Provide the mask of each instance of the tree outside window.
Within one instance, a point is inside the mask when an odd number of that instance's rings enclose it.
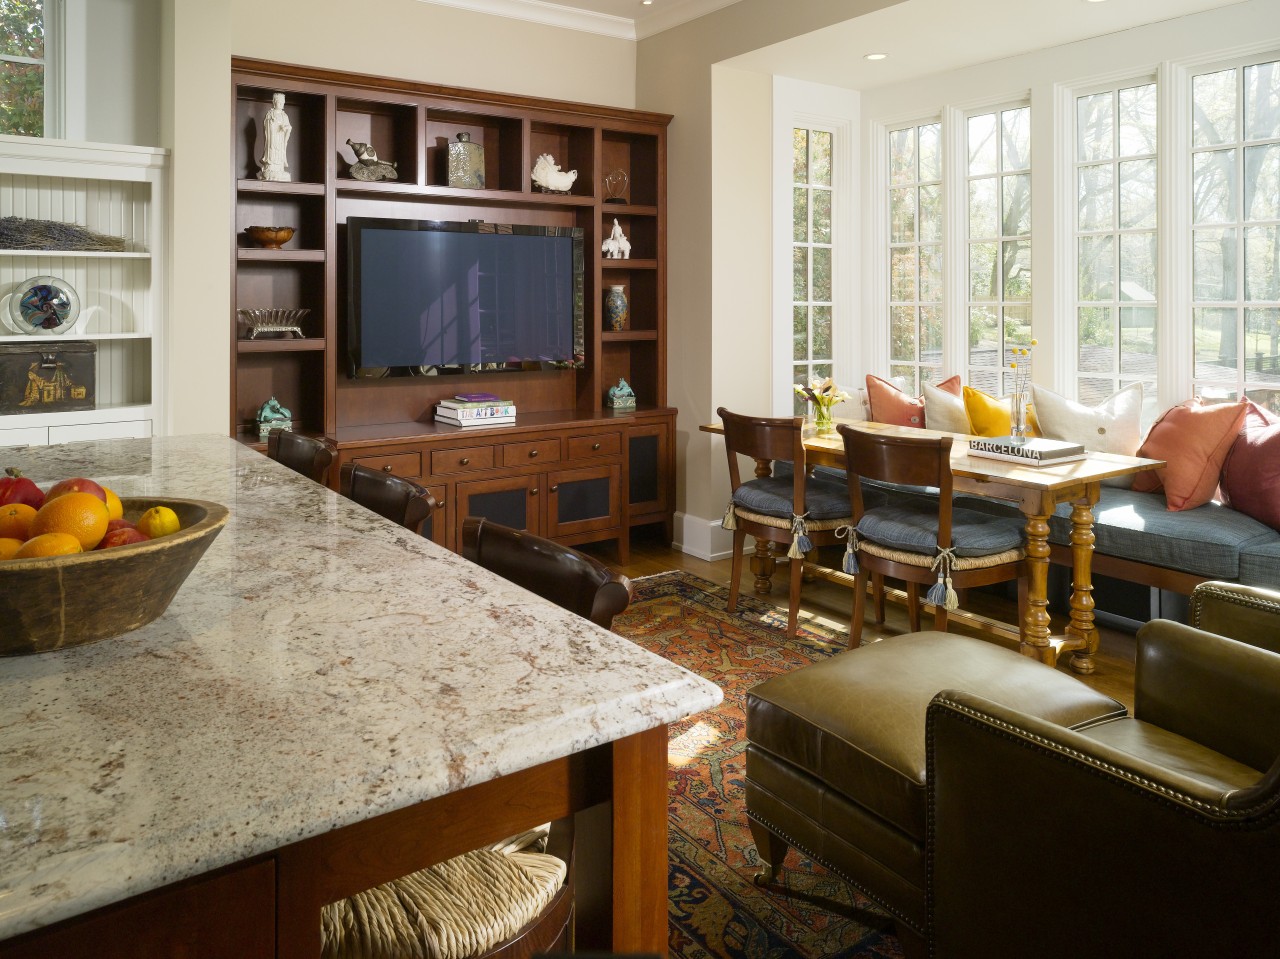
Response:
[[[0,133],[39,137],[45,134],[46,40],[44,0],[0,0]]]

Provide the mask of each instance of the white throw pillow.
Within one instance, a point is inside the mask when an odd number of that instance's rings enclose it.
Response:
[[[925,404],[925,425],[926,429],[971,435],[972,430],[962,397],[941,389],[929,383],[925,383],[922,388]]]
[[[1135,383],[1122,389],[1097,406],[1090,407],[1033,384],[1032,395],[1035,414],[1042,435],[1047,438],[1077,443],[1092,451],[1135,456],[1142,442],[1141,418],[1143,399],[1142,383]],[[1132,475],[1103,481],[1104,485],[1128,488],[1132,481]]]

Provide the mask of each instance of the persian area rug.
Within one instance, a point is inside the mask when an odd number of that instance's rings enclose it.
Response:
[[[902,956],[890,918],[835,876],[791,850],[775,887],[764,889],[753,884],[759,861],[745,813],[745,700],[748,689],[773,675],[790,671],[841,651],[847,637],[803,619],[794,642],[785,640],[786,612],[748,595],[741,595],[735,613],[726,612],[728,589],[678,571],[634,580],[635,598],[627,611],[614,620],[613,629],[638,644],[718,684],[725,691],[722,705],[670,726],[669,766],[669,943],[671,956],[681,959],[757,959],[789,957],[859,959]]]

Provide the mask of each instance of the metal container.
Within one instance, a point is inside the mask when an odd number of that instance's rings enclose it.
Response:
[[[456,141],[448,145],[447,183],[451,187],[473,189],[485,189],[485,177],[484,151],[480,143],[471,142],[469,132],[458,132]]]
[[[47,337],[41,337],[28,343],[0,343],[0,415],[93,410],[96,406],[96,343],[80,341],[64,342]]]

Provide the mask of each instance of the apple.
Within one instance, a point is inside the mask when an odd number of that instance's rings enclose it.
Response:
[[[135,523],[125,519],[117,519],[109,520],[107,527],[107,532],[110,533],[122,529],[136,529]]]
[[[57,482],[46,494],[46,499],[52,499],[70,492],[84,492],[95,496],[105,504],[107,500],[105,492],[101,486],[93,480],[81,477],[77,477]]]
[[[28,505],[38,510],[44,503],[46,496],[33,481],[22,476],[21,472],[17,469],[11,467],[5,469],[5,476],[0,479],[0,506],[18,503]]]
[[[95,549],[103,549],[148,541],[149,537],[131,527],[124,527],[108,532]]]

